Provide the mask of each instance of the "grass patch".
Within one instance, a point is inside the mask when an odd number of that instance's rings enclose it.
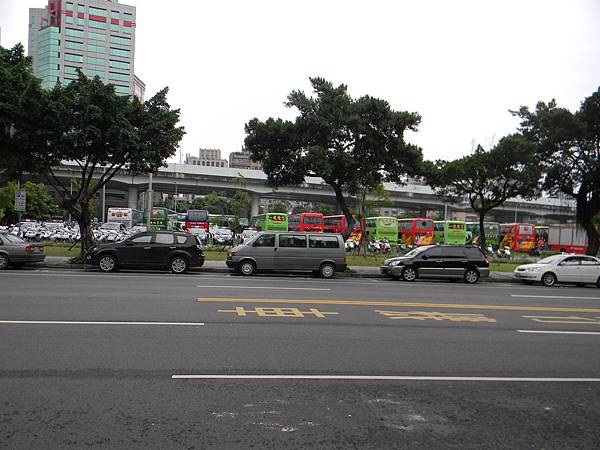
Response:
[[[70,250],[69,250],[72,244],[65,245],[59,244],[44,244],[44,252],[47,256],[51,256],[74,257],[79,256],[80,252],[80,247],[81,246],[77,245]]]

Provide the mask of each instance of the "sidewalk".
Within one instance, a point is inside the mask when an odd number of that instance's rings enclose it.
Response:
[[[70,257],[51,256],[47,256],[44,262],[35,264],[35,268],[51,268],[74,269],[92,269],[92,266],[79,264],[74,264],[70,263]],[[338,273],[337,276],[363,278],[383,278],[380,272],[380,268],[373,266],[351,266],[349,272],[342,273]],[[200,271],[216,273],[229,273],[232,271],[227,268],[224,261],[206,260]],[[497,282],[519,282],[513,278],[512,272],[492,272],[488,281]]]

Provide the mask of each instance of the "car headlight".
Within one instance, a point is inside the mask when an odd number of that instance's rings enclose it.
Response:
[[[399,260],[395,260],[390,263],[391,266],[395,266],[402,265],[403,263],[403,262]]]

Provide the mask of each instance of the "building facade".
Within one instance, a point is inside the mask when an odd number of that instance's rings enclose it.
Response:
[[[245,169],[258,170],[262,170],[262,166],[260,162],[253,162],[250,156],[250,152],[243,150],[238,152],[231,152],[229,155],[229,167],[234,168]]]
[[[198,157],[193,156],[186,153],[185,164],[214,167],[228,167],[228,161],[222,158],[220,149],[206,149],[200,148],[199,151]]]
[[[114,85],[117,93],[125,95],[136,95],[143,101],[144,84],[134,74],[136,11],[135,7],[118,3],[118,0],[48,0],[48,5],[44,8],[29,8],[29,35],[28,52],[33,60],[34,75],[42,80],[42,86],[46,89],[51,89],[58,83],[66,85],[77,78],[77,69],[81,70],[88,78],[97,76],[105,83]]]

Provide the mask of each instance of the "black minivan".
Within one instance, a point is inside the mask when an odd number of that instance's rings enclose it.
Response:
[[[470,284],[474,284],[482,277],[489,277],[489,262],[483,252],[477,246],[449,245],[434,245],[418,247],[401,257],[393,258],[386,260],[381,268],[381,273],[396,279],[401,279],[407,281],[413,281],[419,277],[461,279]]]
[[[136,234],[119,243],[100,245],[93,248],[86,254],[86,261],[90,264],[97,265],[100,271],[107,272],[115,271],[119,268],[141,269],[150,268],[168,269],[174,273],[184,273],[190,268],[201,267],[204,262],[204,256],[202,244],[194,235],[182,232],[158,231],[160,232],[144,232]]]

